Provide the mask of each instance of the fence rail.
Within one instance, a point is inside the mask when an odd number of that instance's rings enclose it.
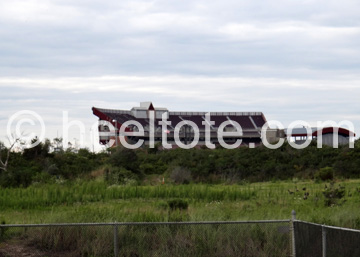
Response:
[[[76,226],[131,226],[154,225],[200,225],[223,224],[253,224],[260,223],[258,224],[265,223],[281,223],[290,222],[290,219],[285,219],[283,220],[264,220],[242,221],[204,221],[182,222],[120,222],[98,223],[60,223],[38,224],[0,224],[0,228],[13,227],[47,227]]]
[[[111,257],[128,256],[220,256],[265,257],[313,257],[360,256],[360,231],[356,230],[323,225],[297,220],[293,211],[291,219],[279,220],[229,221],[179,222],[127,222],[93,223],[31,224],[6,224],[0,225],[0,257],[45,256],[52,257],[91,256],[107,256]]]

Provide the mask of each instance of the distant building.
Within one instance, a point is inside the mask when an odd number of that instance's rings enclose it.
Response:
[[[242,136],[230,136],[224,135],[224,141],[229,144],[235,143],[237,139],[242,139],[242,145],[253,147],[261,143],[261,128],[267,122],[262,112],[214,112],[210,113],[210,121],[215,122],[212,124],[206,121],[206,112],[172,112],[165,108],[154,107],[151,102],[142,102],[139,107],[134,107],[130,110],[115,110],[92,107],[93,114],[97,116],[99,120],[108,122],[114,126],[116,130],[114,136],[106,135],[100,136],[100,144],[106,144],[112,139],[119,135],[119,130],[126,121],[135,121],[140,123],[143,127],[145,132],[143,136],[127,136],[126,138],[129,143],[135,143],[140,139],[144,139],[144,145],[148,145],[151,134],[150,114],[152,113],[155,118],[153,135],[155,143],[162,142],[163,129],[159,122],[165,112],[166,120],[172,123],[167,126],[166,133],[168,143],[176,147],[174,136],[175,136],[175,127],[182,122],[179,133],[179,138],[182,143],[186,145],[193,141],[195,135],[193,127],[189,123],[195,124],[199,129],[199,142],[197,146],[201,146],[205,144],[205,126],[207,125],[210,130],[210,140],[212,144],[219,145],[217,133],[220,125],[225,121],[229,124],[223,128],[225,132],[234,132],[236,130],[232,123],[238,123],[242,129]],[[99,127],[99,132],[107,132],[111,130],[108,125],[102,123]],[[128,126],[125,131],[132,131],[136,132],[138,128],[135,126]],[[118,139],[114,145],[120,144]]]
[[[307,128],[294,128],[288,135],[285,129],[284,135],[289,138],[297,144],[303,144],[309,137],[313,140],[319,140],[320,136],[322,139],[322,144],[333,147],[335,146],[334,140],[337,140],[339,146],[340,145],[349,144],[349,137],[355,137],[355,134],[347,129],[343,128],[333,127],[325,127],[321,129],[316,127],[308,128],[311,132],[311,133],[308,137],[307,132]]]
[[[178,147],[175,141],[177,135],[182,145],[188,145],[192,143],[196,137],[194,126],[198,128],[198,142],[194,147],[200,147],[204,145],[208,136],[211,144],[216,146],[220,145],[218,131],[225,131],[223,138],[224,142],[229,145],[235,144],[238,139],[242,140],[242,146],[247,146],[251,148],[262,144],[261,131],[263,125],[267,122],[263,112],[213,112],[209,113],[203,112],[174,112],[170,111],[166,108],[155,107],[151,102],[141,102],[139,107],[134,107],[130,110],[119,110],[107,109],[92,107],[93,114],[99,118],[100,144],[107,145],[112,141],[112,146],[120,145],[119,132],[121,128],[129,134],[124,137],[127,143],[132,144],[136,144],[139,140],[143,140],[142,146],[149,145],[150,140],[153,139],[154,144],[161,143],[164,136],[167,138],[166,142],[174,148]],[[334,146],[334,135],[335,133],[339,145],[345,144],[349,144],[349,137],[355,137],[354,133],[344,128],[327,127],[322,129],[318,128],[310,128],[311,133],[310,136],[312,140],[317,140],[321,135],[323,145]],[[275,129],[266,129],[266,138],[269,143],[273,144],[283,138],[288,138],[297,144],[302,144],[306,141],[308,136],[306,128],[294,128],[290,134],[287,134],[287,130]],[[165,128],[159,123],[163,117],[170,123]],[[241,127],[242,133],[238,133],[236,126],[237,124]],[[144,129],[143,133],[140,133],[139,128],[134,122]],[[205,117],[210,114],[210,119]],[[153,123],[151,123],[151,117],[153,117]]]

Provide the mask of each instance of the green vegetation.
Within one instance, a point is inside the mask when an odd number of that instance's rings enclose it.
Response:
[[[184,225],[180,224],[164,225],[136,225],[118,226],[117,231],[119,246],[119,256],[199,256],[211,256],[228,257],[232,256],[271,257],[285,257],[290,255],[289,233],[279,232],[279,228],[286,228],[289,224],[284,222],[277,224],[220,224]],[[60,226],[25,229],[13,229],[7,233],[14,237],[19,236],[32,247],[33,252],[41,250],[40,256],[113,256],[113,241],[114,231],[113,226],[59,227]]]
[[[323,167],[325,168],[321,168],[315,173],[314,177],[315,181],[332,181],[334,178],[334,169],[331,167]]]
[[[48,184],[37,184],[24,188],[7,188],[1,190],[0,219],[10,223],[51,223],[74,222],[126,222],[177,221],[237,220],[289,219],[291,210],[295,209],[299,219],[326,224],[360,229],[360,215],[358,211],[360,203],[360,180],[351,180],[332,182],[319,182],[294,180],[285,182],[268,182],[239,185],[213,185],[193,184],[183,185],[163,184],[143,186],[110,185],[99,179],[95,181],[77,181]],[[273,224],[250,225],[162,226],[126,226],[119,227],[120,256],[131,256],[136,254],[140,256],[156,254],[160,256],[185,256],[190,253],[199,256],[215,256],[208,253],[215,253],[219,256],[238,256],[239,252],[247,256],[289,256],[289,234],[278,232],[279,228],[289,225],[286,223],[281,225]],[[43,251],[73,253],[68,256],[112,256],[113,227],[51,227],[53,228],[9,229],[0,229],[0,240],[7,240],[11,238],[20,238],[24,242]]]
[[[91,181],[85,182],[80,180],[76,182],[67,182],[42,185],[38,184],[23,188],[8,188],[0,190],[0,219],[10,223],[48,223],[71,222],[92,222],[133,221],[137,222],[148,221],[193,221],[216,220],[289,219],[292,208],[297,211],[299,219],[315,222],[360,229],[360,215],[358,211],[360,203],[360,180],[340,181],[334,184],[324,182],[320,183],[309,181],[273,182],[257,183],[241,185],[206,185],[200,184],[178,185],[167,184],[163,185],[159,181],[157,186],[134,186],[108,185],[103,181]]]
[[[219,148],[214,150],[204,149],[194,149],[188,150],[178,149],[162,151],[154,149],[140,149],[135,151],[119,147],[106,152],[92,153],[86,149],[51,152],[52,143],[48,140],[34,148],[18,152],[11,152],[7,169],[0,172],[0,219],[10,223],[79,222],[132,221],[207,220],[288,219],[292,208],[296,210],[301,219],[333,225],[360,228],[360,217],[357,210],[359,203],[359,184],[356,179],[360,179],[360,140],[356,141],[355,148],[350,149],[346,146],[335,149],[328,147],[318,149],[314,143],[302,150],[297,150],[285,144],[276,151],[262,147],[251,149],[244,147],[232,150]],[[2,145],[1,157],[5,158],[7,153]]]
[[[122,148],[111,149],[107,152],[93,153],[86,149],[52,152],[49,141],[22,152],[10,152],[8,167],[0,170],[0,222],[9,224],[99,222],[206,221],[289,219],[292,210],[296,210],[299,219],[317,223],[360,229],[360,144],[358,139],[355,148],[342,147],[337,149],[326,147],[319,149],[313,144],[304,150],[297,150],[285,145],[275,151],[261,147],[253,149],[243,148],[228,150],[219,148],[214,150],[202,149],[161,151],[154,149],[140,149],[135,151]],[[147,251],[160,256],[207,255],[211,252],[219,256],[237,256],[242,253],[247,256],[289,256],[289,235],[279,233],[278,228],[267,231],[261,227],[253,225],[245,229],[222,226],[210,226],[202,228],[186,227],[122,227],[119,231],[119,239],[122,243],[121,256],[140,256]],[[43,251],[54,250],[73,252],[73,256],[112,256],[111,238],[114,232],[109,228],[97,229],[92,227],[76,228],[55,227],[50,229],[0,229],[0,240],[19,239]],[[2,160],[8,156],[3,145],[0,152]],[[234,236],[240,240],[234,244]]]
[[[258,147],[252,150],[246,147],[230,150],[219,148],[214,150],[206,149],[193,149],[187,150],[181,149],[167,150],[163,151],[145,148],[137,150],[131,150],[119,147],[100,153],[93,153],[86,149],[61,151],[55,153],[50,151],[54,147],[49,140],[35,147],[19,152],[11,152],[6,170],[0,169],[0,187],[27,187],[35,183],[55,183],[56,179],[66,181],[75,179],[88,180],[104,177],[107,184],[124,185],[143,185],[156,184],[152,177],[160,176],[177,184],[201,183],[212,184],[236,184],[282,180],[290,180],[294,178],[303,179],[314,179],[318,181],[327,181],[335,178],[340,179],[360,178],[360,140],[356,141],[355,148],[351,149],[346,145],[336,149],[325,146],[319,150],[314,142],[306,149],[298,150],[286,144],[276,150],[272,150],[265,147]],[[1,161],[7,158],[7,150],[3,145],[0,149]]]
[[[174,210],[178,209],[180,210],[184,210],[188,209],[188,202],[184,200],[180,199],[176,199],[172,200],[169,200],[168,203],[170,210]]]

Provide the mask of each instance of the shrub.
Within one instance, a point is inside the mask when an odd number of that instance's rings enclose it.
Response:
[[[109,183],[110,184],[124,184],[122,185],[129,184],[134,184],[134,182],[137,183],[137,175],[126,169],[121,167],[122,168],[116,167],[111,167],[111,166],[105,168],[105,181]]]
[[[49,173],[45,172],[39,172],[41,173],[36,173],[32,178],[33,184],[34,182],[37,183],[50,183],[52,178],[52,177]]]
[[[111,155],[110,160],[110,162],[113,166],[125,168],[125,169],[135,173],[139,173],[139,168],[138,157],[135,151],[133,150],[122,147],[118,147]]]
[[[173,199],[175,200],[170,200],[168,201],[168,205],[171,210],[175,210],[177,209],[182,210],[186,210],[188,207],[188,202],[184,200],[180,199]]]
[[[170,177],[175,183],[180,184],[186,184],[190,183],[191,179],[191,172],[187,169],[182,167],[176,166],[172,171],[170,175]]]
[[[314,177],[315,181],[332,181],[334,178],[334,169],[331,167],[323,167],[325,168],[321,168],[315,173]]]
[[[345,187],[339,186],[336,188],[335,188],[333,183],[331,183],[329,187],[326,188],[323,192],[323,194],[325,198],[325,206],[332,206],[340,204],[337,202],[345,196]]]
[[[89,175],[90,178],[92,179],[103,178],[106,171],[106,168],[102,167],[100,168],[99,168],[95,170],[92,171]]]

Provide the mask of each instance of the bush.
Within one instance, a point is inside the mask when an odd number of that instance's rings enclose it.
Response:
[[[325,168],[321,168],[315,173],[314,177],[315,181],[332,181],[334,178],[334,169],[331,167],[323,167]]]
[[[111,155],[110,160],[110,162],[113,166],[120,167],[135,173],[139,173],[139,168],[138,157],[136,151],[122,147],[118,147]]]
[[[177,209],[182,210],[186,210],[188,207],[188,202],[184,200],[180,199],[173,199],[175,200],[170,200],[168,201],[168,205],[171,210],[175,210]]]
[[[105,170],[105,181],[109,183],[110,184],[120,184],[124,185],[133,184],[131,185],[137,184],[137,180],[138,178],[135,174],[128,170],[124,168],[112,167],[106,167]]]
[[[162,174],[166,171],[167,167],[165,164],[160,161],[153,162],[148,160],[145,160],[145,162],[141,164],[139,168],[141,173],[144,174],[148,175],[153,174]]]
[[[36,173],[32,178],[32,182],[39,183],[50,183],[52,178],[52,177],[49,173],[45,172],[39,172],[41,173]]]
[[[190,183],[191,179],[191,173],[188,169],[184,168],[178,166],[173,169],[170,175],[170,177],[175,183],[180,184],[186,184]]]
[[[341,199],[345,196],[345,187],[338,186],[340,187],[335,188],[333,183],[331,183],[330,186],[323,191],[323,194],[325,198],[325,206],[332,206],[340,204],[339,201]]]
[[[33,167],[22,167],[18,169],[15,169],[11,168],[6,172],[2,172],[0,175],[0,186],[5,187],[18,187],[20,186],[25,187],[29,186],[32,182],[32,177],[33,177],[41,171],[35,166],[31,166]]]

